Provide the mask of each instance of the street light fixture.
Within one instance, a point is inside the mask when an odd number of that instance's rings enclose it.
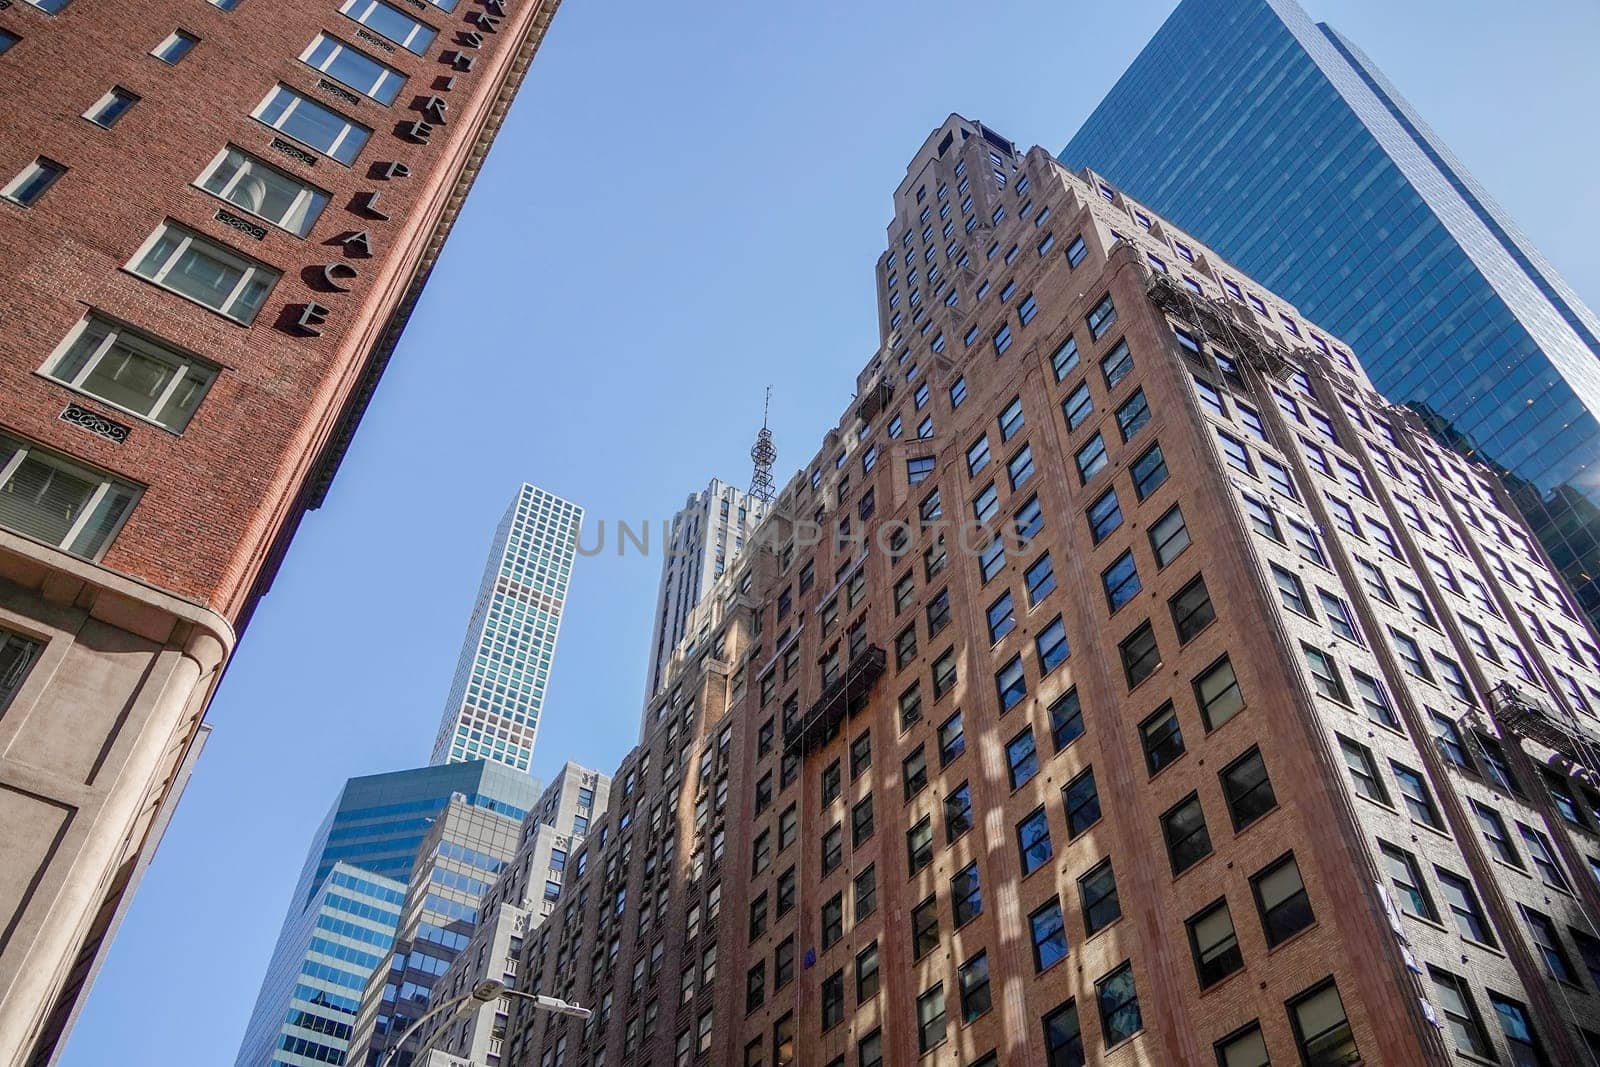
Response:
[[[505,996],[529,1001],[536,1009],[584,1020],[591,1018],[592,1010],[557,998],[527,993],[509,987],[500,981],[489,979],[476,984],[468,993],[431,1008],[409,1026],[391,1048],[383,1063],[390,1067],[398,1063],[400,1053],[405,1043],[427,1021],[437,1015],[448,1012],[447,1021],[453,1019],[455,1012],[465,1005],[480,1006]],[[417,1063],[422,1054],[428,1051],[428,1041],[413,1055],[413,1064]]]

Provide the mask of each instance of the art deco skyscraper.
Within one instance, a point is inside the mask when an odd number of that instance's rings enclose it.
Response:
[[[576,552],[582,508],[529,484],[524,484],[497,527],[431,756],[433,764],[488,758],[522,770],[529,769]]]
[[[319,505],[557,4],[551,0],[165,0],[114,6],[83,0],[25,0],[0,6],[0,79],[7,109],[0,158],[0,613],[0,969],[0,1065],[50,1063],[184,778],[214,686],[305,511]]]
[[[1471,1062],[1584,1064],[1600,1053],[1600,890],[1600,646],[1493,473],[1439,446],[1416,413],[1379,395],[1346,342],[1094,172],[1071,173],[1040,147],[1023,152],[987,126],[951,115],[911,160],[875,272],[882,330],[846,409],[802,473],[785,486],[746,555],[704,599],[709,653],[675,660],[574,867],[555,915],[526,945],[525,988],[595,1008],[587,1024],[510,1005],[505,1062],[710,1063],[748,1067],[1037,1064],[1414,1065]]]
[[[1505,475],[1516,502],[1593,620],[1600,618],[1600,322],[1356,44],[1325,23],[1315,23],[1294,0],[1183,0],[1059,157],[1071,168],[1089,166],[1186,229],[1356,348],[1380,392],[1423,413],[1436,435]]]
[[[647,699],[659,689],[669,657],[687,635],[688,616],[707,590],[742,553],[745,539],[765,515],[765,506],[738,489],[714,478],[706,489],[691,495],[683,508],[672,518],[664,557],[650,649],[650,662],[647,680]]]

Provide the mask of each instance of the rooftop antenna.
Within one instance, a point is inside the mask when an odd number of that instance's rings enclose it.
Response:
[[[772,433],[767,424],[772,389],[768,385],[764,402],[763,423],[750,453],[754,466],[749,495],[764,505],[770,505],[774,497],[773,465],[778,457]]]

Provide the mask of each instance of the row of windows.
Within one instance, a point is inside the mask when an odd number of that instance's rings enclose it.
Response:
[[[175,433],[182,433],[219,373],[218,366],[109,318],[90,313],[73,329],[46,361],[40,372],[66,386]],[[91,559],[101,555],[138,497],[138,489],[43,450],[0,439],[0,524]],[[169,219],[158,226],[127,263],[131,273],[247,325],[256,317],[281,273]],[[329,201],[328,194],[230,144],[222,148],[195,180],[196,187],[299,238],[307,235]],[[269,91],[252,116],[343,163],[351,163],[372,132],[281,84]],[[405,76],[322,32],[299,57],[309,66],[385,105],[395,100]],[[379,0],[345,0],[340,11],[363,26],[419,55],[430,45],[438,31]],[[41,155],[1,188],[0,195],[24,208],[35,204],[69,171],[65,165]],[[117,85],[98,98],[82,116],[102,128],[113,128],[140,102],[139,94]],[[155,45],[150,55],[168,66],[181,62],[202,42],[198,35],[178,27]],[[67,0],[32,0],[51,14],[64,8]],[[0,39],[0,53],[16,45],[20,38],[10,33]],[[231,10],[236,0],[216,0],[219,7]],[[454,2],[435,4],[448,11]]]

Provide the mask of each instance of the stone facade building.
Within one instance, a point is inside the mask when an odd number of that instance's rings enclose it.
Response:
[[[255,604],[269,585],[302,514],[319,503],[556,6],[553,0],[160,0],[121,7],[72,0],[0,3],[0,72],[9,112],[0,163],[0,520],[0,1065],[51,1063],[196,754],[205,708]]]
[[[1414,413],[1384,401],[1341,340],[1092,173],[1072,174],[1039,147],[1024,152],[984,125],[952,115],[912,159],[876,271],[883,335],[839,424],[776,501],[754,545],[701,604],[710,638],[673,662],[602,816],[574,858],[554,919],[526,940],[520,987],[594,1008],[587,1024],[510,1005],[505,1062],[533,1067],[1189,1064],[1586,1064],[1600,1052],[1600,782],[1595,779],[1600,662],[1596,638],[1494,477],[1434,443]]]

